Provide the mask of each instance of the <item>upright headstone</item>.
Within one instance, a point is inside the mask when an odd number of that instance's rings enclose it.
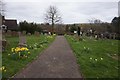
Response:
[[[0,40],[2,40],[2,30],[0,30]]]
[[[26,31],[23,31],[22,34],[23,35],[25,36],[26,35]]]
[[[6,31],[2,30],[2,51],[4,51],[7,44],[7,42],[5,38],[5,32]]]
[[[28,36],[31,36],[31,33],[27,33]]]
[[[35,31],[34,35],[37,36],[39,36],[39,32]]]
[[[48,32],[49,35],[51,35],[51,32]]]
[[[113,34],[113,39],[116,39],[116,33]]]
[[[11,36],[12,34],[11,30],[8,30],[7,33],[7,35]]]
[[[101,38],[102,40],[104,35],[102,34],[101,34]]]
[[[96,41],[98,39],[98,35],[96,33],[95,37]]]
[[[17,32],[16,31],[12,31],[12,36],[18,36]]]
[[[109,37],[109,39],[112,39],[112,34],[110,32]]]

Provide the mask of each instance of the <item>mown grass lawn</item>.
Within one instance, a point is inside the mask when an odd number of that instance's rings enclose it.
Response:
[[[8,45],[7,43],[7,45],[6,49],[2,54],[2,66],[5,66],[6,70],[6,72],[3,71],[2,76],[4,78],[8,78],[13,76],[23,68],[29,63],[33,61],[33,60],[37,58],[37,57],[40,53],[42,51],[46,48],[47,48],[50,43],[53,42],[54,38],[55,40],[55,36],[51,37],[53,38],[43,35],[38,36],[40,37],[35,36],[31,35],[33,36],[28,36],[26,37],[27,41],[27,45],[32,46],[34,46],[35,43],[43,43],[41,47],[36,49],[30,49],[30,53],[31,53],[28,58],[24,59],[21,59],[15,60],[9,55],[7,55],[13,53],[11,52],[11,48],[16,47],[18,46],[19,38],[20,37],[6,37]]]
[[[118,78],[118,72],[120,65],[119,67],[118,62],[120,62],[118,59],[118,55],[120,54],[118,51],[118,42],[120,42],[120,41],[116,40],[111,40],[105,39],[107,40],[101,40],[103,39],[96,40],[93,38],[91,39],[87,37],[83,37],[83,41],[78,41],[75,37],[67,35],[68,36],[65,36],[70,44],[72,49],[73,49],[74,52],[77,59],[77,63],[79,64],[80,68],[80,72],[82,73],[83,77],[88,78]]]

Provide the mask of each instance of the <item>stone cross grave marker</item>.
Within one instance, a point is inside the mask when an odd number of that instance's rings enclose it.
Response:
[[[23,33],[19,32],[18,31],[19,37],[19,42],[18,46],[23,47],[27,46],[26,42],[26,38],[25,33],[27,32],[21,32]]]

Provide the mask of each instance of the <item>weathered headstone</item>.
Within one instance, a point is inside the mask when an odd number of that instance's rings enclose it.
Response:
[[[98,39],[98,35],[95,35],[95,39]]]
[[[2,35],[2,51],[4,51],[7,44],[7,42],[5,38],[5,31],[3,30],[1,31]]]
[[[80,33],[80,36],[84,35],[83,34],[82,30]]]
[[[113,39],[116,39],[116,33],[113,34]]]
[[[34,35],[37,36],[39,36],[39,32],[35,31]]]
[[[112,39],[112,34],[109,34],[109,39]]]
[[[18,46],[20,47],[24,47],[27,46],[26,41],[26,37],[24,33],[26,32],[20,33],[22,32],[18,32],[19,36],[19,42]]]
[[[30,34],[32,33],[27,33],[28,36],[32,35]]]
[[[102,40],[104,35],[102,34],[101,34],[101,38]]]
[[[77,31],[74,31],[74,34],[77,34]]]
[[[51,35],[51,32],[48,32],[49,35]]]
[[[22,35],[26,36],[24,35],[26,35],[26,31],[22,31]]]
[[[18,36],[17,32],[16,31],[12,31],[12,36]]]
[[[7,33],[7,35],[11,36],[12,34],[11,30],[8,30]]]
[[[2,40],[2,30],[0,30],[0,40]]]

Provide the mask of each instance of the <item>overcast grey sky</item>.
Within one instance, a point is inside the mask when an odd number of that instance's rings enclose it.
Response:
[[[13,19],[17,19],[19,21],[27,20],[29,22],[43,23],[44,21],[44,15],[47,9],[50,5],[53,5],[57,7],[62,17],[63,23],[84,23],[88,22],[88,19],[96,18],[101,20],[105,22],[111,22],[112,19],[116,16],[118,16],[118,1],[120,0],[58,0],[60,1],[56,0],[4,0],[6,5],[5,4],[6,14],[6,18]]]

